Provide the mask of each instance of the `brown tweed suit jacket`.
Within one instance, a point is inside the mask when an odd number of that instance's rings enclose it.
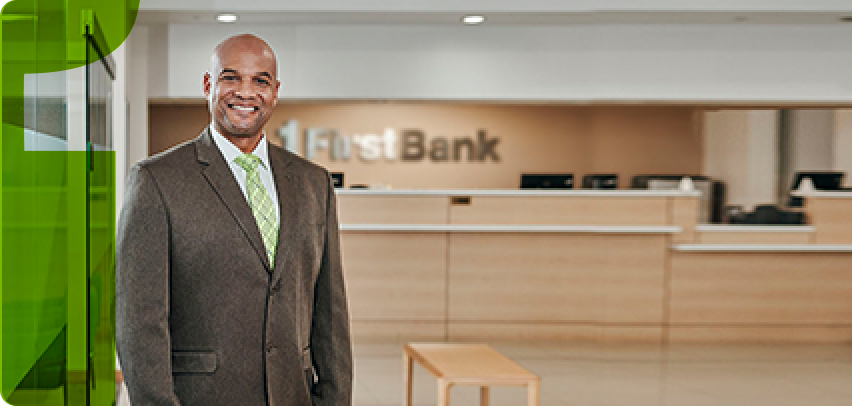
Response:
[[[116,305],[117,347],[132,406],[165,405],[295,405],[351,405],[352,364],[347,305],[340,257],[335,198],[326,170],[271,144],[268,152],[280,204],[280,234],[274,264],[269,263],[252,211],[207,129],[197,138],[136,164],[128,176],[126,199],[118,225]]]

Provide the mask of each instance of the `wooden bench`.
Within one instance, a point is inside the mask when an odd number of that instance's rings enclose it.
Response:
[[[489,386],[526,386],[528,391],[528,406],[539,406],[540,377],[523,368],[488,345],[480,344],[419,343],[410,343],[405,346],[403,356],[404,364],[405,406],[412,406],[412,380],[413,362],[416,361],[437,378],[438,406],[449,406],[450,390],[453,385],[471,385],[480,387],[480,405],[485,406],[489,405]]]

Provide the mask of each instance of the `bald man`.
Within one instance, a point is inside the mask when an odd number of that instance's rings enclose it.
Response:
[[[279,86],[275,53],[262,39],[252,35],[239,35],[226,39],[214,49],[209,72],[202,78],[212,122],[197,138],[135,164],[128,177],[125,202],[118,225],[116,303],[117,348],[132,405],[241,405],[351,405],[352,365],[347,305],[340,256],[335,196],[326,170],[269,143],[263,131],[276,103]]]

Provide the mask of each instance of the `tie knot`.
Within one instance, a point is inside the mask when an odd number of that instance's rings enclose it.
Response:
[[[261,162],[261,160],[259,157],[252,154],[243,154],[236,157],[235,162],[241,167],[248,172],[254,171]]]

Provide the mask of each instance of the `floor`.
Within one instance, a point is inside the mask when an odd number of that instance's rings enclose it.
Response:
[[[852,406],[852,345],[745,346],[701,345],[656,346],[571,344],[515,345],[493,344],[496,348],[526,368],[542,377],[541,406],[548,406],[650,406],[756,406],[765,405]],[[403,397],[401,344],[360,344],[355,347],[355,406],[401,405]],[[414,405],[435,405],[435,379],[417,364],[414,373]],[[491,394],[491,405],[526,405],[526,394],[524,388],[493,388]],[[452,389],[450,404],[454,406],[479,406],[478,388],[461,386]]]

